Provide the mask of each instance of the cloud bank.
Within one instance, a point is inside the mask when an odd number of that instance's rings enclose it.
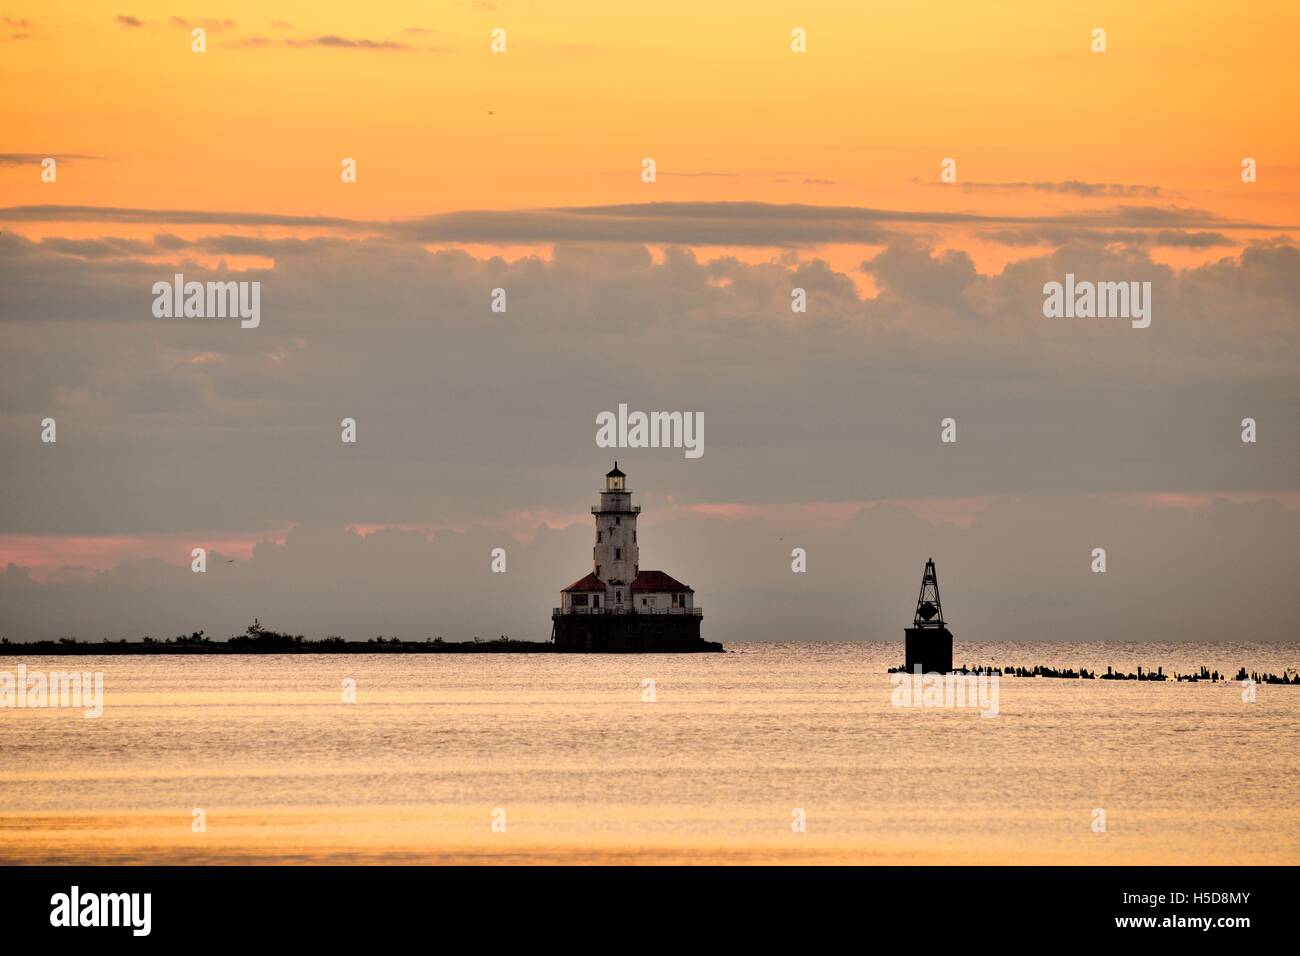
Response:
[[[1296,391],[1300,250],[1284,242],[1253,243],[1205,267],[1179,271],[1153,262],[1144,249],[1074,241],[983,275],[964,253],[897,237],[861,264],[880,294],[863,299],[850,275],[788,252],[756,265],[670,247],[660,256],[635,243],[558,242],[549,258],[481,258],[399,237],[276,239],[217,234],[201,239],[30,239],[0,234],[0,442],[6,478],[0,509],[0,548],[14,536],[59,541],[153,535],[178,544],[174,564],[148,559],[35,581],[18,560],[5,576],[0,631],[13,639],[74,633],[87,637],[241,630],[249,618],[308,633],[545,637],[553,593],[590,565],[589,505],[610,457],[594,445],[595,415],[624,401],[634,408],[702,411],[708,421],[705,457],[648,449],[618,454],[646,508],[645,558],[698,588],[713,638],[895,636],[923,559],[938,559],[955,619],[991,637],[1041,611],[1062,636],[1149,637],[1165,621],[1171,636],[1260,636],[1266,618],[1298,609],[1290,593],[1260,606],[1255,574],[1295,579]],[[152,318],[150,288],[177,270],[196,280],[229,278],[262,282],[262,326]],[[1154,323],[1140,332],[1124,322],[1044,320],[1041,286],[1066,275],[1153,283]],[[289,537],[198,576],[188,572],[188,543],[260,538],[291,524]],[[211,255],[259,255],[273,264],[239,273],[201,265]],[[431,527],[439,531],[349,535],[348,525]],[[839,509],[835,523],[783,518],[802,507]],[[810,574],[790,574],[789,549],[809,547]],[[1088,553],[1108,547],[1112,571],[1089,575]],[[488,552],[509,547],[510,572],[489,574]],[[952,498],[983,502],[957,520],[942,520]],[[1260,443],[1241,444],[1240,420],[1258,419]],[[358,445],[339,442],[341,418],[358,420]],[[940,420],[957,418],[958,443],[939,443]],[[58,444],[40,444],[40,421],[57,418]],[[808,313],[791,313],[791,288],[807,290]],[[493,288],[507,290],[508,312],[489,311]],[[887,498],[921,502],[900,512]]]

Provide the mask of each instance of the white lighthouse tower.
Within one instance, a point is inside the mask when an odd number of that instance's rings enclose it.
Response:
[[[700,638],[701,609],[695,605],[693,589],[662,571],[640,569],[637,521],[641,508],[631,503],[631,491],[626,484],[626,476],[614,462],[614,468],[605,475],[605,486],[600,492],[600,504],[591,508],[596,526],[591,572],[561,591],[560,606],[553,609],[553,640],[561,649],[586,652],[617,651],[722,651],[722,644],[704,641]]]
[[[595,517],[596,533],[593,555],[593,573],[606,587],[606,606],[613,608],[627,607],[632,605],[632,586],[639,572],[639,554],[636,523],[641,507],[631,505],[631,492],[626,485],[626,475],[620,470],[616,461],[613,469],[605,475],[605,488],[600,492],[600,504],[591,508]]]

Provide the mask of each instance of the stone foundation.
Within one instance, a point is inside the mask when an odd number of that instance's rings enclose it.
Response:
[[[719,652],[724,650],[721,644],[703,640],[700,635],[702,616],[687,614],[559,614],[553,616],[553,641],[557,649],[578,652]]]

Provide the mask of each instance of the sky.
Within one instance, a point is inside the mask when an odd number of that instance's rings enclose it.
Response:
[[[946,3],[674,3],[223,4],[219,5],[9,4],[0,19],[0,635],[11,640],[237,634],[252,621],[306,635],[546,639],[559,590],[591,569],[592,503],[615,457],[641,505],[641,560],[692,585],[708,639],[897,639],[910,620],[924,559],[933,556],[956,639],[1252,639],[1293,637],[1280,623],[1300,612],[1300,389],[1300,165],[1294,4]],[[260,282],[261,323],[154,317],[152,286],[180,272],[188,279]],[[618,407],[702,413],[706,450],[597,448],[596,415]],[[1153,320],[1045,317],[1043,287],[1064,278],[1149,283]],[[209,549],[207,572],[190,571],[192,548]],[[342,418],[357,420],[357,443],[340,442]],[[791,571],[792,548],[807,550],[807,573]],[[507,550],[507,573],[490,570],[495,547]],[[806,290],[807,312],[792,312],[792,289]],[[43,419],[57,421],[57,442],[42,442]],[[940,441],[943,419],[955,419],[956,442]],[[1241,441],[1244,418],[1256,420],[1257,441]]]

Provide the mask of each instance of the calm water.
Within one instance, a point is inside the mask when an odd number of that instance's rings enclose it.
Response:
[[[902,656],[900,643],[731,644],[735,654],[686,656],[395,655],[24,659],[29,670],[103,670],[106,708],[98,721],[72,710],[0,709],[0,861],[7,862],[1009,862],[1300,863],[1300,686],[1259,686],[1255,703],[1244,702],[1240,685],[1003,679],[996,719],[968,710],[894,708],[886,667]],[[1300,666],[1300,644],[961,644],[960,662],[1192,670],[1202,664],[1234,674],[1239,666],[1276,672]],[[344,678],[356,680],[356,704],[340,699]],[[806,814],[807,832],[790,829],[796,807]],[[642,702],[644,679],[655,680],[656,702]],[[193,832],[194,809],[203,809],[207,832]],[[1092,832],[1097,808],[1106,811],[1106,832]],[[15,670],[20,659],[0,657],[0,670]]]

